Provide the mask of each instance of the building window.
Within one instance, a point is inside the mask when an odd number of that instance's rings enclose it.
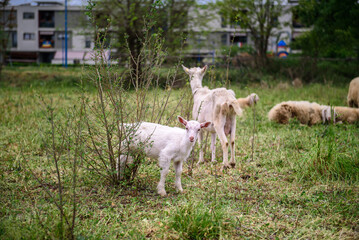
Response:
[[[9,41],[7,43],[7,47],[10,48],[16,48],[17,46],[17,32],[15,31],[10,31],[8,32],[9,36]]]
[[[91,48],[91,37],[90,36],[86,36],[85,41],[85,48]]]
[[[54,16],[54,11],[39,11],[39,27],[42,28],[53,28],[55,27]]]
[[[39,32],[39,47],[42,48],[53,48],[54,46],[55,41],[54,40],[54,32],[50,31],[43,31]]]
[[[228,14],[220,13],[219,18],[220,16],[220,20],[221,26],[222,28],[226,28],[227,26],[228,20],[227,22],[228,16]]]
[[[65,32],[59,32],[57,36],[57,39],[60,40],[64,40],[67,38],[69,41],[70,37],[71,32],[69,32],[68,31],[67,36],[65,39]]]
[[[23,19],[34,19],[34,12],[24,12],[23,15]]]
[[[242,45],[247,43],[247,36],[231,36],[230,41],[233,42],[234,45],[242,46]]]
[[[33,33],[24,33],[23,35],[23,39],[26,40],[34,40],[35,38],[35,34]]]
[[[12,48],[16,48],[17,46],[17,33],[18,32],[15,31],[11,32],[11,46]]]
[[[227,34],[222,34],[221,37],[221,41],[222,45],[227,45]]]

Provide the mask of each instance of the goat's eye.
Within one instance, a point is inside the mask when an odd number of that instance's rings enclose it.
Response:
[[[201,129],[198,129],[199,132]]]

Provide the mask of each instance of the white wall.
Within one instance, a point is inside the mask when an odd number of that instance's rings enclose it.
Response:
[[[38,12],[34,7],[28,6],[21,6],[17,7],[17,29],[18,45],[17,50],[22,51],[36,51],[39,49],[38,44]],[[36,34],[34,40],[24,40],[24,33],[32,33]],[[23,19],[23,13],[25,12],[33,12],[34,14],[34,19]]]

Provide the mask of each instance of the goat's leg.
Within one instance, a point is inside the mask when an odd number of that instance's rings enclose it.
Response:
[[[178,162],[174,162],[175,173],[176,175],[175,181],[175,185],[179,192],[183,192],[183,189],[181,183],[182,164],[182,161]]]
[[[215,151],[216,153],[216,138],[217,136],[215,132],[213,133],[211,133],[211,153],[212,151],[211,160],[212,162],[216,162],[215,157],[216,159]]]
[[[222,144],[223,158],[223,168],[229,168],[228,157],[228,141],[226,136],[224,132],[224,128],[222,127],[218,127],[220,128],[216,128],[216,131],[220,140],[221,146]]]
[[[234,168],[236,164],[235,161],[235,142],[236,126],[236,117],[235,115],[232,119],[231,124],[232,122],[230,137],[230,146],[231,154],[230,165]]]
[[[198,166],[201,163],[205,162],[204,161],[203,144],[202,146],[203,138],[203,131],[200,131],[198,135],[198,141],[200,148],[199,160],[197,164]]]
[[[170,159],[160,157],[159,162],[160,167],[162,168],[161,173],[160,181],[159,182],[157,188],[158,194],[162,195],[160,196],[164,196],[166,195],[165,186],[165,180],[167,175],[169,171],[170,163]]]

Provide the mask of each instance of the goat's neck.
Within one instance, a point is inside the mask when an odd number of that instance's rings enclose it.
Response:
[[[192,93],[193,95],[196,91],[197,90],[201,88],[203,88],[202,85],[202,78],[198,76],[192,76],[192,79],[190,79],[191,89],[192,89]]]

